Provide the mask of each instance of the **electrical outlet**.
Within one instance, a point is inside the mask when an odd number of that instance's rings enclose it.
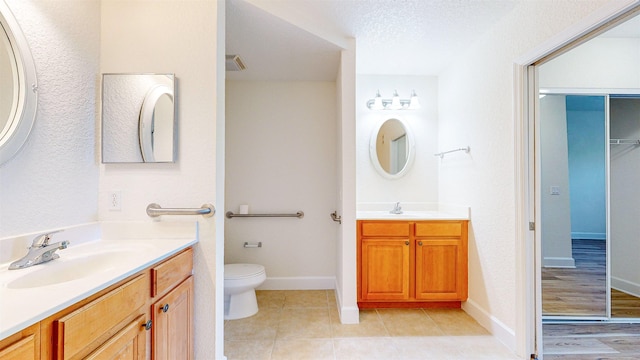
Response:
[[[121,209],[121,192],[119,191],[113,191],[109,193],[108,202],[108,209],[114,211],[120,211]]]

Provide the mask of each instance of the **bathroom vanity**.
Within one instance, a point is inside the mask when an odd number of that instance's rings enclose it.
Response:
[[[71,252],[73,241],[68,253],[61,252],[60,259],[24,270],[8,271],[4,266],[0,271],[0,293],[3,313],[0,317],[0,359],[149,359],[193,359],[193,246],[195,240],[170,239],[144,240],[136,241],[99,241],[94,244],[80,244],[77,254]],[[50,277],[48,285],[35,282],[39,274],[52,273],[65,277],[65,268],[73,268],[86,257],[94,263],[101,262],[101,256],[116,256],[108,260],[109,266],[94,272],[89,264],[85,275],[72,280]],[[129,251],[136,256],[128,256]]]
[[[360,308],[405,307],[447,307],[459,308],[467,298],[468,276],[468,219],[447,219],[436,214],[435,219],[423,219],[419,216],[406,215],[397,220],[390,216],[367,216],[363,212],[357,223],[357,248],[358,304]]]

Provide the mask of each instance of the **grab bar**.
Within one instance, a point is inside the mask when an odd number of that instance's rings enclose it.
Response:
[[[253,217],[292,217],[303,218],[304,216],[304,212],[302,211],[298,211],[297,213],[293,214],[235,214],[231,211],[227,211],[225,215],[226,215],[227,218],[240,217],[246,217],[244,218]]]
[[[215,213],[215,207],[210,204],[205,204],[198,208],[163,208],[159,205],[155,203],[152,203],[147,206],[146,211],[147,215],[151,217],[157,217],[163,215],[203,215],[203,217],[212,217]]]

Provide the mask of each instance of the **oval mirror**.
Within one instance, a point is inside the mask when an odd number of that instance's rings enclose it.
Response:
[[[380,174],[388,178],[399,178],[406,174],[410,167],[415,155],[413,135],[406,124],[398,119],[388,119],[380,124],[374,131],[371,136],[370,143],[370,155],[373,165]]]
[[[158,85],[150,90],[145,97],[141,109],[139,123],[139,139],[141,151],[144,162],[169,162],[173,161],[173,140],[174,118],[173,90],[165,85]]]
[[[0,1],[0,165],[12,158],[24,144],[34,124],[37,104],[37,89],[35,65],[25,37],[13,15],[4,1]]]

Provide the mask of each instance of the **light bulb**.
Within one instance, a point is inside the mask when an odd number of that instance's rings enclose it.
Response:
[[[391,104],[389,105],[389,109],[396,110],[401,109],[402,107],[399,96],[396,90],[394,90],[394,95],[393,95]]]
[[[376,110],[380,110],[384,108],[381,95],[380,96],[379,90],[378,90],[372,106],[371,109]]]
[[[417,95],[415,91],[416,90],[412,90],[412,94],[410,100],[409,109],[419,109],[421,106]]]

